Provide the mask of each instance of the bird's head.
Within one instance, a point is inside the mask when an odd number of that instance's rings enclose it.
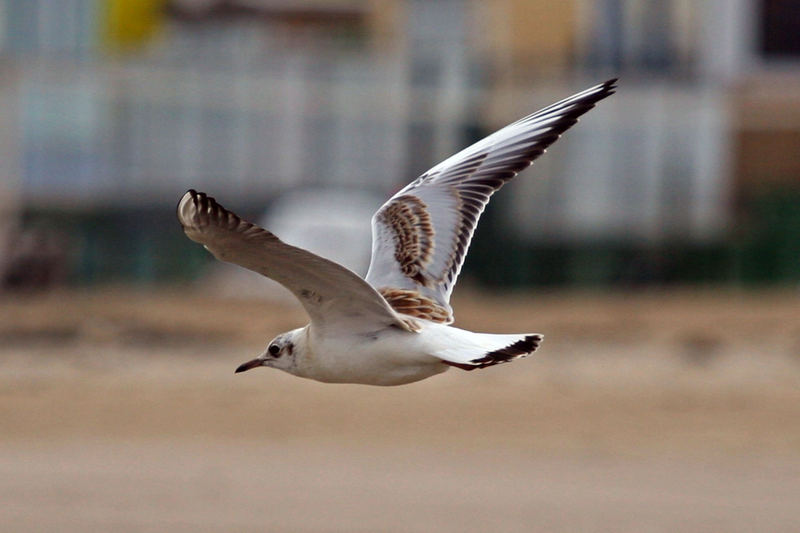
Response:
[[[235,371],[235,373],[243,372],[254,368],[263,366],[275,368],[289,372],[297,366],[297,357],[301,352],[305,344],[305,328],[299,328],[279,335],[270,341],[263,353],[256,358],[240,365]]]

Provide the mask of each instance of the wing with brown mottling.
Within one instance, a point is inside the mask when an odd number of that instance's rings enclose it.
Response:
[[[204,193],[190,190],[183,196],[178,205],[177,214],[187,236],[192,240],[202,244],[219,260],[236,264],[275,280],[291,291],[300,301],[310,316],[315,327],[327,327],[342,328],[352,332],[366,332],[393,325],[412,331],[412,325],[397,314],[374,288],[347,268],[305,250],[286,244],[268,231],[246,221],[224,208]]]
[[[373,233],[372,259],[366,279],[377,290],[398,289],[417,293],[419,297],[444,308],[452,320],[449,298],[462,266],[478,220],[492,194],[528,166],[594,105],[614,92],[616,80],[609,80],[525,117],[452,156],[429,170],[395,195],[379,209],[372,219]]]

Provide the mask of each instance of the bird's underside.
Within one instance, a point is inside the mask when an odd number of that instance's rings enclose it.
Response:
[[[286,244],[268,231],[242,219],[202,192],[188,191],[178,204],[178,217],[188,237],[204,245],[216,258],[243,266],[281,283],[297,297],[311,318],[310,331],[321,338],[336,338],[346,335],[368,337],[382,331],[400,331],[410,339],[432,329],[444,336],[454,318],[449,300],[478,221],[492,194],[529,165],[596,103],[614,92],[616,80],[610,80],[545,108],[502,129],[436,165],[393,196],[374,214],[372,254],[369,270],[364,279],[343,266],[302,249]],[[467,370],[504,363],[533,352],[542,340],[539,334],[495,335],[464,332],[457,341],[440,348],[432,340],[429,348],[431,360]],[[409,346],[420,344],[408,340]]]

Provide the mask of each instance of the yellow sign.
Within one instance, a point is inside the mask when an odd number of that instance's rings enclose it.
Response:
[[[163,22],[166,0],[100,0],[100,8],[103,12],[102,40],[104,44],[113,48],[126,48],[139,46],[145,43],[157,33]]]

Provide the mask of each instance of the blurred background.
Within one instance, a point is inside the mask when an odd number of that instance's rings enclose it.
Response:
[[[0,434],[0,518],[12,531],[669,531],[795,531],[800,529],[800,202],[800,3],[791,0],[142,0],[0,0]],[[612,77],[620,77],[618,92],[589,113],[528,171],[495,196],[476,233],[454,301],[458,326],[482,331],[542,331],[548,340],[533,359],[468,374],[454,371],[424,383],[390,390],[315,384],[266,370],[233,378],[232,371],[278,333],[307,320],[294,301],[258,277],[218,263],[181,233],[173,208],[187,188],[204,190],[247,219],[260,222],[285,239],[365,272],[369,256],[369,217],[391,194],[438,161],[523,115]]]

